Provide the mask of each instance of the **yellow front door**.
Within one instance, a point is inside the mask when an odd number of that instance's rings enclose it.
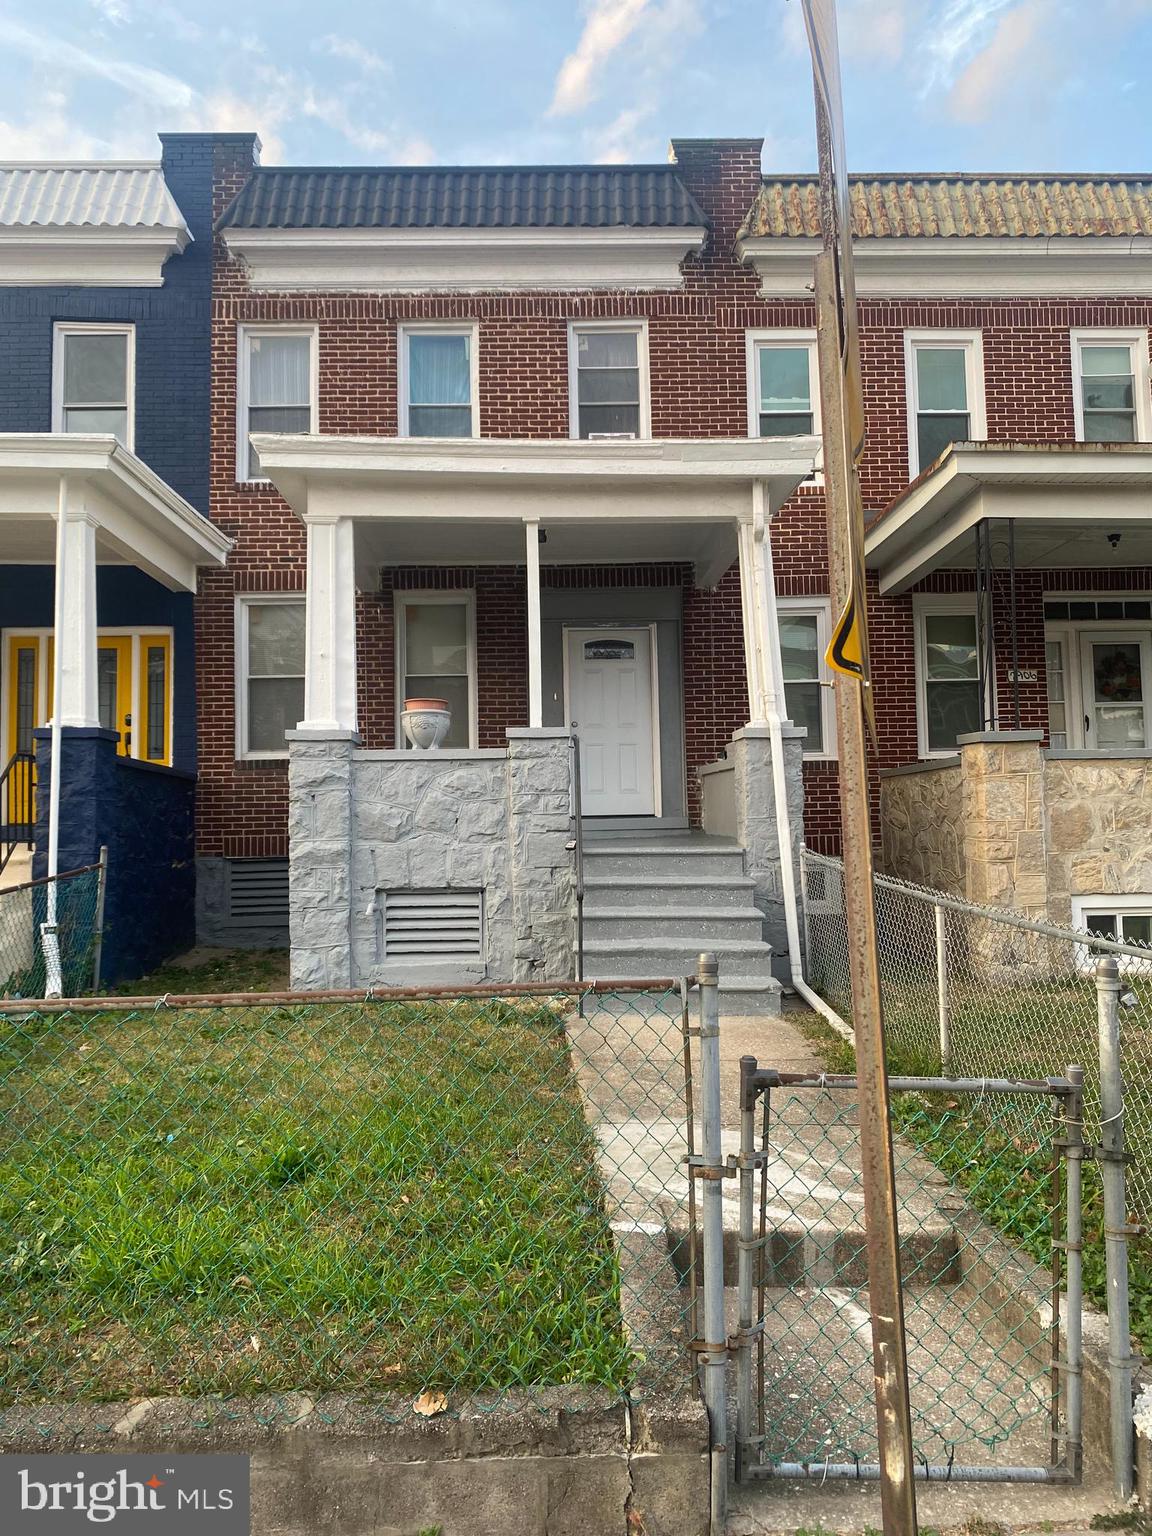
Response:
[[[132,750],[133,714],[133,640],[131,636],[99,636],[98,641],[97,671],[98,711],[101,728],[119,732],[118,755],[135,755]]]
[[[34,749],[33,732],[42,721],[41,678],[41,638],[37,636],[10,636],[4,664],[8,685],[7,750],[9,758],[19,757],[25,761],[13,768],[7,779],[5,801],[2,811],[4,823],[10,827],[31,827],[34,820],[34,761],[30,761]]]

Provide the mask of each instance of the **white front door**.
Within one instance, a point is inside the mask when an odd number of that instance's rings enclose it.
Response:
[[[584,816],[645,816],[657,813],[654,754],[653,631],[647,628],[568,629],[566,650],[568,719],[580,738],[582,809]]]
[[[1150,743],[1148,695],[1152,674],[1152,642],[1148,632],[1085,631],[1080,631],[1079,640],[1082,667],[1085,745],[1090,749],[1123,751],[1146,748]]]

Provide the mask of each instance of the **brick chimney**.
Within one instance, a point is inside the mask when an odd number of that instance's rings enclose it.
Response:
[[[712,248],[718,252],[729,250],[742,223],[753,204],[761,183],[761,157],[764,140],[760,138],[709,138],[705,139],[672,139],[668,158],[677,167],[680,177],[701,207],[709,222]]]

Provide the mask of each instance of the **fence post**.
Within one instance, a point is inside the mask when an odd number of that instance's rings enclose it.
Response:
[[[1109,1365],[1111,1396],[1111,1436],[1114,1495],[1119,1500],[1128,1500],[1133,1490],[1132,1415],[1132,1374],[1128,1282],[1124,1136],[1124,1102],[1119,1039],[1119,965],[1113,954],[1098,959],[1095,973],[1097,990],[1101,1119],[1099,1152],[1103,1195],[1109,1334]]]
[[[705,952],[699,956],[697,971],[700,995],[701,1138],[702,1159],[699,1168],[702,1186],[703,1272],[702,1339],[697,1341],[703,1378],[702,1386],[710,1426],[711,1498],[711,1536],[723,1536],[727,1503],[727,1345],[724,1304],[723,1159],[722,1155],[718,988],[718,965],[716,955]]]
[[[1071,1089],[1064,1099],[1062,1137],[1064,1144],[1066,1213],[1065,1218],[1065,1338],[1064,1361],[1065,1387],[1065,1435],[1062,1460],[1074,1482],[1079,1483],[1082,1471],[1082,1427],[1083,1407],[1082,1334],[1083,1293],[1082,1282],[1082,1250],[1083,1087],[1084,1069],[1077,1065],[1068,1065],[1064,1072]],[[1059,1316],[1055,1320],[1058,1334]]]
[[[939,1049],[942,1075],[947,1076],[951,1071],[950,1010],[949,1006],[946,916],[945,909],[937,902],[934,906],[937,979]]]
[[[93,923],[93,971],[92,988],[94,993],[99,991],[101,975],[103,926],[104,920],[108,857],[107,846],[101,845],[99,852],[99,870],[97,880],[97,892]]]
[[[738,1251],[738,1324],[736,1352],[736,1388],[737,1434],[735,1456],[737,1484],[745,1479],[746,1463],[753,1436],[753,1401],[752,1368],[754,1212],[756,1094],[751,1084],[757,1068],[757,1057],[745,1055],[740,1062],[739,1246]]]

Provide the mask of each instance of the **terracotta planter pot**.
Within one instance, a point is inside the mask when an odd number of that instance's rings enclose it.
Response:
[[[404,704],[405,711],[449,711],[449,703],[446,699],[415,697],[405,699]]]

